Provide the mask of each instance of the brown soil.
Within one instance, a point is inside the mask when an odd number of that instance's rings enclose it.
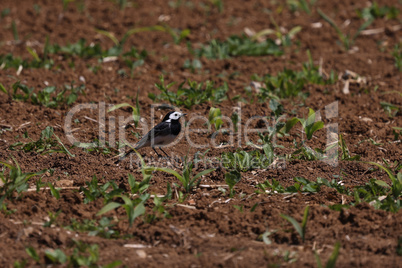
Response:
[[[225,1],[222,14],[208,1],[126,1],[130,4],[122,10],[112,1],[72,1],[64,11],[61,1],[33,0],[1,0],[0,11],[9,8],[11,12],[0,19],[0,55],[9,53],[32,61],[27,46],[42,52],[47,35],[51,44],[65,45],[75,43],[81,38],[100,45],[104,49],[112,47],[114,42],[94,29],[112,32],[119,40],[128,29],[162,24],[158,21],[163,14],[171,28],[190,29],[192,34],[176,46],[169,34],[160,32],[138,33],[128,38],[125,49],[135,46],[139,51],[146,49],[148,53],[145,63],[134,70],[133,77],[122,60],[100,63],[96,59],[68,58],[52,55],[56,67],[49,69],[23,69],[19,75],[14,67],[0,70],[0,82],[8,89],[18,80],[37,90],[45,87],[45,83],[57,86],[85,80],[85,95],[80,95],[76,103],[132,103],[138,89],[142,117],[150,123],[152,102],[148,93],[160,93],[154,85],[163,73],[167,83],[176,82],[174,87],[188,79],[198,81],[213,80],[217,86],[227,82],[229,100],[238,94],[250,101],[241,104],[243,122],[253,116],[267,116],[271,113],[268,103],[261,103],[246,94],[244,88],[250,84],[252,75],[276,74],[284,69],[300,70],[309,50],[316,65],[322,60],[323,71],[333,70],[338,74],[350,70],[366,78],[368,83],[350,86],[350,95],[342,94],[343,81],[328,86],[308,85],[302,91],[310,95],[305,99],[286,99],[281,101],[288,116],[306,116],[308,107],[323,111],[326,105],[338,100],[340,114],[331,121],[324,118],[325,123],[337,123],[352,155],[360,155],[363,161],[388,162],[395,168],[402,158],[401,140],[395,140],[392,127],[402,127],[401,111],[391,118],[383,109],[379,102],[388,102],[401,107],[401,74],[394,65],[393,47],[402,42],[401,31],[394,31],[393,26],[401,24],[402,14],[400,0],[376,1],[381,5],[393,5],[401,11],[397,19],[376,19],[368,29],[386,28],[382,33],[358,36],[353,51],[346,53],[338,43],[337,33],[316,13],[319,7],[339,25],[350,19],[350,24],[342,26],[344,31],[353,34],[362,23],[354,10],[366,7],[366,1],[318,1],[309,16],[304,11],[291,12],[286,6],[269,1]],[[402,212],[393,213],[375,209],[366,203],[338,211],[328,209],[329,205],[348,203],[355,199],[325,187],[313,194],[280,195],[258,194],[256,185],[272,177],[286,187],[294,184],[293,178],[299,176],[315,181],[318,176],[330,180],[339,175],[347,187],[362,185],[374,178],[390,182],[387,174],[367,164],[340,160],[337,168],[320,161],[291,160],[282,168],[242,172],[242,180],[236,185],[234,198],[230,199],[213,185],[225,185],[225,170],[219,169],[202,178],[201,183],[212,187],[197,187],[180,206],[175,193],[167,210],[171,216],[148,223],[141,216],[129,227],[124,208],[105,214],[114,218],[122,238],[108,239],[68,230],[64,227],[71,224],[71,219],[100,219],[96,214],[104,205],[103,198],[85,205],[83,193],[73,189],[62,189],[59,201],[47,190],[26,192],[18,199],[6,200],[8,212],[0,212],[0,267],[11,267],[15,261],[26,260],[28,266],[38,265],[24,250],[29,246],[35,248],[44,264],[45,249],[61,249],[68,254],[72,253],[73,239],[99,245],[99,265],[118,260],[128,267],[165,265],[171,267],[225,266],[232,267],[270,266],[315,267],[314,249],[325,265],[337,241],[342,245],[337,263],[340,267],[402,267],[402,257],[397,254],[398,240],[402,235]],[[45,154],[11,150],[9,146],[18,141],[29,142],[23,136],[25,132],[35,141],[46,126],[52,126],[63,143],[70,146],[63,128],[69,107],[49,108],[12,100],[0,91],[0,161],[12,162],[10,155],[18,162],[23,172],[35,172],[45,169],[53,169],[41,177],[43,183],[54,183],[58,187],[81,187],[95,175],[101,184],[114,180],[121,189],[128,190],[127,174],[131,172],[139,181],[142,176],[139,169],[125,161],[118,165],[114,164],[116,153],[87,152],[77,147],[69,149],[75,158],[61,153]],[[186,41],[198,46],[213,39],[224,39],[232,35],[241,35],[247,27],[257,32],[275,26],[270,22],[269,11],[278,25],[288,30],[301,25],[302,30],[283,56],[238,57],[222,60],[201,59],[203,69],[193,72],[183,68],[184,60],[195,58],[187,49]],[[84,110],[75,116],[75,137],[89,143],[99,136],[99,124],[98,111]],[[178,183],[175,177],[161,172],[154,172],[148,193],[162,195],[166,194],[167,184]],[[291,215],[300,223],[307,204],[310,210],[304,243],[281,214]],[[194,155],[198,150],[182,139],[177,146],[164,150],[177,156]],[[300,141],[300,130],[295,130],[291,136],[277,141],[287,149],[280,149],[282,155],[294,152],[293,139]],[[212,103],[204,103],[189,110],[181,107],[188,119],[196,115],[207,116]],[[308,145],[325,149],[326,133],[324,129],[317,132]],[[237,101],[227,100],[212,106],[220,108],[223,114],[230,117]],[[211,148],[207,157],[220,157],[223,152],[237,150],[237,147]],[[266,245],[260,237],[267,230],[276,231],[269,237],[273,243]],[[51,227],[42,226],[57,210],[61,212]],[[131,109],[116,110],[112,115],[130,117]],[[193,140],[208,142],[207,134],[192,134]],[[152,120],[159,122],[167,110],[157,110]],[[140,149],[143,156],[156,157],[152,149]],[[14,42],[12,23],[17,27],[20,42]],[[132,142],[138,141],[129,131],[142,131],[128,128],[126,134]],[[153,201],[146,204],[147,214],[152,214]],[[39,176],[30,179],[30,186],[34,188]],[[95,74],[87,66],[101,66]],[[129,244],[144,245],[141,249],[124,246]],[[119,69],[125,69],[128,76],[118,75]],[[322,22],[322,28],[311,27],[315,22]],[[199,172],[206,168],[201,164],[194,171]],[[181,6],[175,9],[171,4],[180,2]],[[246,150],[252,149],[243,142],[241,146]],[[198,122],[195,126],[203,128],[203,122]],[[376,146],[369,139],[381,144]]]

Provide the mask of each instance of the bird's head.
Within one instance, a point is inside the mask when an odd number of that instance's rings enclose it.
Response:
[[[163,120],[165,122],[177,121],[178,120],[182,117],[186,115],[187,114],[184,114],[180,112],[174,111],[172,111],[165,115],[165,116]]]

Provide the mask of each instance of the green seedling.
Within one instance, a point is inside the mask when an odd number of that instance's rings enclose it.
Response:
[[[313,109],[309,108],[309,112],[307,118],[308,119],[301,118],[297,118],[295,117],[287,121],[285,126],[284,129],[285,133],[289,133],[292,128],[299,122],[300,122],[303,128],[307,138],[309,140],[312,138],[314,133],[324,127],[324,123],[321,121],[316,121],[316,113]]]
[[[243,213],[244,207],[243,203],[242,205],[234,205],[232,206],[240,212]]]
[[[10,8],[4,8],[2,11],[1,9],[0,16],[1,19],[9,15],[11,11]]]
[[[370,179],[365,185],[352,187],[354,188],[345,187],[341,182],[334,179],[330,181],[323,178],[317,178],[316,182],[300,177],[293,178],[296,183],[286,188],[273,178],[271,182],[268,180],[257,185],[259,189],[256,193],[279,194],[288,194],[301,192],[304,193],[316,193],[320,192],[323,186],[334,189],[340,194],[354,197],[355,202],[350,204],[351,205],[356,205],[362,202],[367,202],[374,206],[375,208],[393,212],[397,212],[401,207],[402,203],[400,199],[402,192],[402,171],[395,175],[387,168],[374,162],[362,162],[378,166],[381,169],[385,170],[393,183],[390,187],[385,181],[374,179]],[[330,206],[331,209],[338,210],[349,207],[349,205],[335,204],[337,205]]]
[[[343,138],[342,134],[340,134],[339,137],[339,144],[341,151],[341,160],[352,161],[358,160],[360,159],[360,155],[351,156],[350,152],[348,148],[344,139]]]
[[[58,201],[60,198],[60,189],[56,189],[49,181],[48,186],[50,189],[52,196],[56,198]]]
[[[287,0],[286,2],[290,10],[290,11],[294,12],[298,10],[302,10],[303,11],[309,15],[311,14],[311,7],[318,1],[316,0],[309,0],[311,1],[303,0]]]
[[[396,213],[401,208],[400,193],[400,187],[402,180],[402,175],[401,180],[397,182],[397,185],[393,184],[392,187],[388,186],[388,184],[383,181],[374,179],[370,179],[370,181],[364,185],[354,188],[353,196],[355,201],[354,205],[358,204],[362,202],[366,202],[370,204],[377,209],[381,209],[392,212]],[[395,194],[399,194],[399,196],[395,198]],[[391,188],[391,192],[387,189]]]
[[[271,39],[267,39],[260,43],[257,42],[248,37],[244,36],[232,36],[224,41],[215,40],[211,40],[208,45],[203,45],[202,48],[194,50],[190,49],[197,57],[205,57],[209,59],[226,59],[231,57],[242,56],[254,56],[273,55],[277,56],[283,54],[283,50]]]
[[[254,150],[249,152],[241,150],[234,152],[223,152],[221,158],[221,162],[224,167],[229,170],[236,170],[242,172],[244,172],[255,169],[265,169],[269,167],[273,163],[274,159],[274,155],[272,147],[267,144],[263,146],[263,150]]]
[[[73,104],[77,99],[79,94],[83,93],[85,89],[85,85],[81,85],[77,87],[74,86],[74,81],[69,85],[64,85],[63,89],[57,92],[57,88],[54,86],[50,86],[46,87],[41,91],[35,93],[33,87],[29,88],[28,86],[23,84],[19,81],[18,81],[12,85],[12,93],[7,91],[3,85],[0,85],[0,90],[5,93],[9,95],[13,100],[22,101],[27,101],[30,99],[33,104],[47,107],[52,108],[57,108],[60,106],[69,106]]]
[[[284,71],[280,72],[275,76],[269,74],[264,76],[262,79],[256,76],[252,77],[253,80],[260,80],[264,81],[265,87],[260,88],[258,95],[260,101],[265,102],[267,98],[271,99],[280,98],[287,98],[299,96],[303,96],[303,90],[306,84],[310,84],[327,85],[336,83],[337,79],[335,73],[336,72],[331,71],[329,76],[327,77],[320,73],[318,66],[314,66],[310,53],[308,51],[309,62],[304,63],[301,71],[295,71],[287,69],[284,69]]]
[[[15,196],[15,191],[17,194],[16,198],[20,197],[22,192],[26,191],[28,188],[28,181],[30,178],[44,174],[47,170],[45,169],[41,171],[37,172],[23,173],[17,161],[12,157],[15,164],[16,165],[12,165],[6,162],[0,161],[0,164],[9,169],[9,172],[6,174],[4,169],[0,174],[0,178],[3,184],[0,188],[0,208],[4,208],[4,202],[6,198],[9,199]]]
[[[121,144],[123,143],[116,142],[116,145],[117,149],[111,146],[109,142],[104,140],[103,144],[98,140],[100,139],[96,139],[91,143],[82,143],[72,145],[80,148],[84,149],[84,151],[89,153],[93,152],[100,153],[107,155],[113,152],[118,153],[119,153],[119,149],[124,147],[125,145]]]
[[[269,107],[271,110],[271,116],[272,116],[276,119],[280,118],[281,114],[282,116],[284,112],[284,108],[282,104],[275,99],[270,99],[269,102]]]
[[[119,5],[120,10],[124,10],[127,5],[127,0],[117,0],[117,1]]]
[[[19,57],[14,57],[12,54],[0,55],[0,65],[6,69],[9,68],[13,68],[18,69],[21,67],[25,69],[32,68],[40,68],[45,67],[43,68],[49,69],[54,65],[54,61],[44,56],[43,58],[39,58],[38,54],[33,50],[31,48],[27,47],[28,52],[32,55],[34,59],[32,61],[26,60],[24,60]]]
[[[341,180],[331,179],[333,180],[329,181],[323,178],[318,177],[317,180],[317,184],[324,185],[327,187],[335,189],[335,190],[341,194],[351,195],[354,193],[350,189],[344,186]]]
[[[40,138],[36,141],[31,140],[25,132],[24,137],[32,141],[27,143],[18,142],[11,145],[10,148],[12,150],[16,150],[18,147],[25,152],[34,152],[42,154],[42,155],[52,153],[63,153],[68,155],[71,157],[75,157],[65,146],[54,132],[53,127],[47,126],[41,133]],[[54,137],[54,139],[51,138]]]
[[[184,82],[179,85],[177,92],[173,92],[169,90],[175,83],[171,83],[165,86],[163,74],[160,78],[160,84],[156,83],[155,86],[161,91],[161,95],[156,95],[152,93],[149,93],[148,97],[154,101],[165,100],[169,101],[172,105],[177,106],[183,106],[189,109],[194,105],[197,105],[206,102],[210,101],[213,103],[219,103],[227,98],[226,94],[228,90],[228,86],[226,82],[222,87],[215,88],[213,82],[206,81],[204,87],[204,83],[198,83],[194,81],[188,81],[187,83],[188,87],[184,87]]]
[[[341,193],[345,193],[345,189],[338,183],[333,179],[330,183],[328,180],[321,178],[317,178],[316,182],[308,180],[302,177],[297,177],[293,178],[296,183],[292,185],[285,188],[279,182],[274,179],[273,178],[271,183],[268,179],[264,182],[257,185],[260,190],[259,193],[263,193],[274,194],[278,193],[281,194],[287,194],[300,192],[305,193],[316,193],[320,191],[322,186],[326,186],[328,187],[337,189]]]
[[[43,67],[47,69],[50,69],[54,64],[53,60],[48,57],[49,47],[49,37],[47,36],[46,38],[44,47],[43,52],[43,58],[40,58],[40,57],[36,51],[36,50],[29,47],[26,48],[29,53],[33,57],[33,61],[30,62],[23,62],[22,65],[26,68],[28,67],[37,68],[41,68]],[[29,65],[28,66],[24,66],[24,64],[25,63],[25,65]]]
[[[179,44],[184,40],[190,35],[191,31],[188,29],[181,30],[172,28],[168,25],[167,24],[163,24],[162,26],[163,28],[157,30],[160,31],[165,32],[171,35],[175,44]]]
[[[287,134],[287,132],[284,132],[285,128],[285,123],[280,121],[274,121],[274,125],[267,128],[267,130],[262,133],[258,133],[259,138],[261,138],[257,141],[263,144],[263,146],[258,146],[250,142],[249,145],[259,148],[264,150],[266,156],[270,159],[273,157],[273,153],[274,145],[272,142],[274,137],[276,136],[281,137]],[[271,151],[266,151],[269,150]]]
[[[397,45],[396,44],[392,53],[393,58],[394,56],[395,65],[400,72],[402,72],[402,45],[398,44]]]
[[[390,186],[385,182],[381,180],[374,179],[370,179],[365,185],[360,186],[356,186],[351,190],[345,188],[344,186],[338,185],[336,187],[332,187],[342,194],[354,197],[355,202],[350,204],[355,205],[364,202],[370,203],[372,205],[377,209],[380,209],[393,212],[397,212],[401,207],[402,203],[400,199],[401,195],[402,187],[402,174],[400,171],[396,176],[387,168],[377,163],[373,162],[362,162],[367,163],[374,165],[387,172],[393,184]]]
[[[164,202],[171,199],[172,197],[172,189],[169,183],[167,183],[167,192],[165,196],[159,197],[155,195],[153,199],[154,206],[152,210],[155,213],[150,213],[145,216],[144,218],[144,222],[149,223],[151,223],[157,220],[165,218],[170,218],[171,216],[167,210],[165,205]],[[183,203],[185,198],[180,195],[184,195],[180,191],[179,198],[179,203]]]
[[[140,216],[144,214],[145,214],[145,207],[144,205],[149,198],[150,198],[150,194],[144,194],[140,196],[140,197],[133,200],[128,197],[124,195],[117,196],[120,198],[124,201],[124,203],[112,202],[107,203],[96,215],[99,216],[110,211],[115,209],[121,206],[125,209],[130,227],[131,227],[135,219]]]
[[[332,253],[325,266],[325,268],[334,268],[336,267],[336,263],[339,253],[341,246],[340,242],[336,242]],[[319,268],[323,268],[323,266],[320,257],[316,251],[314,251],[315,258],[317,263],[317,267]]]
[[[281,29],[274,19],[272,15],[270,15],[270,19],[271,23],[275,26],[275,30],[273,29],[266,29],[262,30],[251,37],[253,41],[254,40],[257,40],[265,36],[270,35],[275,35],[280,44],[286,47],[290,46],[291,44],[291,39],[298,33],[302,30],[302,26],[297,26],[293,28],[288,32],[286,34],[282,33]]]
[[[132,110],[132,114],[135,126],[136,127],[138,127],[138,125],[140,118],[140,107],[138,97],[139,92],[137,90],[136,103],[135,107],[128,103],[124,103],[116,105],[115,105],[109,109],[108,108],[108,112],[115,111],[113,110],[119,109],[125,107],[130,107]]]
[[[191,31],[188,29],[181,30],[172,28],[168,25],[165,23],[161,24],[163,25],[156,25],[148,27],[144,27],[140,28],[132,29],[133,33],[143,32],[152,31],[159,31],[167,33],[171,36],[175,44],[179,44],[186,38],[190,35]]]
[[[237,132],[238,132],[239,123],[241,119],[238,114],[239,113],[233,112],[231,116],[231,119],[236,133]]]
[[[215,130],[218,132],[221,127],[223,123],[222,119],[222,115],[220,109],[218,108],[211,107],[209,113],[208,121],[209,125],[209,129],[211,125],[213,125],[215,126]]]
[[[186,200],[189,195],[190,194],[180,191],[178,191],[177,195],[177,199],[178,203],[182,203]],[[174,183],[173,186],[175,186],[177,188],[180,186]]]
[[[235,170],[227,173],[225,173],[225,181],[226,183],[229,187],[229,195],[231,198],[234,197],[235,191],[234,192],[234,187],[241,179],[241,173]]]
[[[59,249],[51,250],[49,249],[45,251],[45,258],[49,261],[54,264],[63,264],[67,262],[67,257],[65,253],[61,250]]]
[[[399,13],[399,9],[395,7],[391,6],[392,7],[386,6],[382,6],[380,7],[377,2],[373,2],[369,7],[364,8],[360,10],[356,10],[357,15],[361,18],[367,21],[368,20],[373,20],[378,18],[382,18],[386,17],[388,19],[397,19]]]
[[[75,44],[68,45],[64,47],[60,47],[60,46],[56,44],[52,45],[49,44],[49,39],[50,38],[46,37],[44,48],[42,53],[42,57],[33,49],[27,46],[27,50],[33,58],[32,62],[28,60],[23,60],[19,57],[15,57],[11,54],[4,55],[0,55],[0,64],[4,66],[4,68],[13,68],[18,69],[21,65],[24,69],[33,68],[41,68],[43,67],[49,69],[54,65],[54,61],[48,55],[55,54],[61,54],[66,57],[76,55],[83,57],[86,56],[102,55],[102,51],[99,45],[92,46],[85,46],[85,40],[81,40]]]
[[[120,234],[116,227],[116,223],[114,221],[111,217],[102,217],[99,221],[95,220],[84,219],[80,222],[75,219],[71,219],[71,224],[63,228],[72,231],[77,231],[86,233],[90,236],[97,236],[108,239],[115,239],[120,238]]]
[[[40,262],[40,258],[39,255],[34,248],[30,246],[29,248],[28,246],[25,250],[28,255],[29,256],[33,259],[38,263]]]
[[[86,45],[86,40],[81,38],[78,42],[74,43],[68,44],[65,46],[59,46],[58,44],[50,45],[48,46],[47,51],[48,54],[60,54],[65,58],[70,58],[74,56],[78,56],[78,57],[86,59],[96,57],[108,56],[112,56],[114,55],[110,55],[106,52],[102,51],[102,50],[99,44],[91,45]]]
[[[223,13],[224,7],[223,0],[209,0],[210,3],[218,9],[219,13]]]
[[[187,59],[186,59],[183,65],[183,69],[190,69],[192,73],[195,73],[196,70],[198,70],[202,69],[202,64],[200,60],[196,59],[191,60]]]
[[[46,264],[50,263],[58,265],[65,265],[68,267],[79,267],[83,266],[88,267],[101,267],[97,264],[99,260],[99,246],[96,244],[87,244],[81,241],[73,240],[74,244],[73,251],[71,255],[67,255],[60,249],[49,249],[45,250],[45,254]],[[110,268],[120,266],[122,262],[120,261],[115,261],[104,266]]]
[[[114,34],[110,32],[98,29],[95,29],[97,32],[107,37],[112,40],[115,45],[115,49],[121,52],[123,50],[123,46],[127,40],[130,36],[138,33],[145,32],[158,31],[167,33],[171,35],[175,44],[178,44],[183,40],[190,34],[190,30],[186,29],[181,31],[180,30],[171,28],[170,26],[165,23],[161,24],[163,25],[157,25],[138,28],[134,28],[129,30],[125,33],[120,41],[116,38]]]
[[[108,56],[120,56],[118,55],[122,54],[124,45],[129,37],[134,34],[136,33],[135,29],[128,30],[123,36],[121,40],[119,41],[112,32],[110,32],[98,29],[95,29],[96,32],[105,36],[109,38],[114,44],[114,46],[108,50]]]
[[[358,144],[364,143],[365,142],[369,142],[374,145],[377,146],[382,146],[383,144],[384,143],[379,143],[374,140],[375,139],[370,138],[369,139],[365,139],[361,141],[358,142]]]
[[[314,150],[309,147],[303,146],[303,142],[299,143],[298,143],[295,141],[294,140],[296,150],[289,156],[294,159],[298,159],[307,161],[311,161],[320,160],[319,155],[320,152],[322,154],[325,153],[321,150],[317,148]]]
[[[130,66],[130,75],[132,79],[134,76],[134,72],[136,68],[141,66],[145,63],[144,59],[140,59],[135,61],[133,61],[129,59],[127,60],[126,58],[125,63],[126,63],[129,68]]]
[[[56,223],[58,217],[62,211],[60,210],[59,210],[55,213],[54,213],[50,211],[48,213],[49,220],[44,223],[43,226],[44,227],[51,227],[52,225]]]
[[[37,4],[34,4],[33,7],[34,10],[37,15],[40,14],[41,10],[41,6]]]
[[[370,179],[370,181],[364,185],[363,186],[355,187],[354,190],[353,195],[357,204],[363,202],[363,201],[368,202],[370,202],[374,200],[377,200],[377,197],[386,195],[386,188],[383,186],[389,187],[385,182],[381,181],[377,181],[374,179]]]
[[[394,139],[395,141],[399,139],[400,136],[402,136],[402,127],[392,127],[393,131]]]
[[[277,230],[274,230],[270,231],[267,227],[267,230],[261,235],[260,236],[259,240],[261,240],[267,245],[271,245],[272,243],[271,239],[269,239],[269,236],[277,232]]]
[[[394,117],[399,113],[402,108],[402,106],[385,102],[380,102],[380,104],[384,110],[388,115],[390,117]]]
[[[31,94],[34,89],[33,87],[29,88],[29,87],[23,84],[22,84],[18,81],[12,85],[12,95],[11,95],[13,100],[18,100],[27,101],[29,98]],[[22,91],[22,94],[18,92]]]
[[[321,17],[335,29],[342,44],[343,48],[347,51],[351,49],[354,44],[356,39],[364,29],[366,29],[373,21],[373,19],[370,19],[363,23],[358,29],[354,35],[347,34],[343,33],[334,21],[330,18],[322,11],[318,8],[317,11]]]
[[[283,253],[282,258],[283,256],[283,261],[286,263],[295,263],[297,260],[297,253],[295,251],[285,250]]]
[[[96,200],[101,197],[104,198],[104,203],[108,203],[109,202],[114,198],[120,196],[123,192],[124,190],[119,188],[115,182],[113,181],[109,181],[102,185],[98,183],[98,178],[94,175],[91,181],[87,181],[84,183],[88,186],[86,187],[81,186],[80,189],[84,194],[85,195],[84,202],[86,204]],[[111,188],[111,190],[108,189]]]
[[[1,91],[8,95],[8,92],[4,86],[4,85],[0,83],[0,91]]]
[[[398,174],[394,175],[389,169],[375,162],[364,162],[373,165],[374,165],[386,172],[390,179],[392,183],[391,190],[392,197],[396,200],[401,196],[402,192],[402,172],[398,172]],[[389,188],[389,187],[385,182],[380,180],[376,180],[376,183],[387,188]]]
[[[185,3],[185,1],[181,0],[177,0],[173,1],[169,1],[168,3],[169,7],[176,9],[177,9],[184,5]],[[191,2],[191,6],[193,7],[193,5]]]
[[[187,161],[187,155],[183,163],[184,169],[181,175],[174,170],[167,168],[162,168],[147,166],[144,160],[137,150],[131,147],[140,159],[141,163],[141,170],[143,177],[143,181],[148,182],[151,176],[152,176],[152,172],[156,171],[160,171],[172,174],[181,182],[184,189],[186,193],[189,193],[195,186],[199,184],[201,179],[200,177],[209,173],[216,169],[211,169],[205,170],[199,173],[194,176],[191,174],[195,161]],[[180,196],[179,201],[182,202],[187,197],[183,193],[179,192]],[[131,178],[131,185],[135,185],[134,184]],[[168,189],[169,193],[170,186],[169,184]]]
[[[45,88],[37,93],[32,93],[31,97],[32,103],[36,105],[40,105],[51,108],[57,108],[58,106],[65,105],[69,106],[74,103],[77,99],[79,94],[83,93],[85,89],[85,85],[81,85],[77,87],[74,86],[74,82],[72,82],[71,85],[65,85],[63,89],[57,93],[56,90],[57,88],[54,86],[50,86]],[[55,92],[56,96],[52,96]]]
[[[108,57],[113,57],[122,56],[122,59],[131,70],[132,74],[135,68],[142,65],[147,55],[146,49],[139,52],[132,46],[129,52],[124,53],[123,49],[123,45],[127,37],[123,37],[122,41],[119,42],[113,35],[105,31],[104,34],[110,37],[115,44],[116,45],[103,51],[100,44],[91,44],[87,45],[85,39],[80,39],[78,42],[61,46],[57,44],[49,45],[49,37],[46,38],[45,45],[42,53],[38,53],[33,49],[27,46],[27,50],[34,60],[24,60],[19,57],[15,57],[11,54],[4,55],[0,55],[0,65],[4,68],[13,68],[17,69],[21,67],[25,69],[32,68],[45,68],[49,69],[54,66],[54,61],[49,55],[58,55],[63,57],[63,60],[70,59],[69,66],[74,69],[74,57],[79,57],[84,59],[97,58],[101,61]],[[96,72],[97,69],[101,68],[100,64],[95,66],[89,66],[88,68]]]
[[[222,160],[221,162],[226,169],[232,170],[236,170],[244,172],[250,170],[252,165],[251,164],[251,160],[253,156],[252,153],[249,153],[245,151],[239,151],[234,153],[230,152],[224,152],[222,155]]]
[[[76,0],[62,0],[63,10],[63,11],[67,11],[68,9],[69,4],[70,2],[74,2]]]
[[[40,193],[38,192],[44,187],[46,187],[46,183],[44,183],[42,182],[42,178],[38,178],[36,182],[35,181],[36,189],[36,193]],[[50,172],[50,169],[49,170]]]
[[[193,176],[192,175],[192,170],[194,165],[194,161],[188,161],[186,156],[184,160],[183,167],[183,171],[181,176],[177,171],[168,168],[154,167],[146,167],[146,170],[153,171],[160,171],[172,174],[173,175],[180,181],[185,192],[187,193],[191,192],[193,188],[197,186],[200,182],[201,181],[201,177],[210,173],[216,169],[210,169],[204,170],[200,172]]]
[[[148,189],[150,185],[149,184],[150,177],[148,176],[144,178],[141,182],[137,182],[132,174],[128,174],[128,181],[130,188],[132,194],[142,194]]]
[[[303,244],[305,240],[306,228],[308,218],[309,210],[309,206],[306,206],[304,213],[303,219],[301,223],[301,226],[293,217],[283,214],[281,214],[281,217],[290,222],[301,237]]]
[[[15,41],[19,41],[19,36],[17,28],[15,21],[14,19],[12,22],[12,30],[13,36]]]
[[[19,57],[15,57],[11,54],[10,53],[5,55],[1,54],[0,57],[0,66],[1,66],[5,69],[12,68],[17,69],[21,66],[24,68],[32,67],[33,68],[34,64],[26,60],[24,60]]]
[[[29,47],[27,47],[27,51],[33,56],[34,60],[38,61],[37,62],[41,61],[41,60],[35,50]]]
[[[290,190],[284,188],[279,182],[274,179],[272,179],[272,183],[269,182],[269,180],[267,180],[263,183],[257,184],[257,187],[262,191],[258,193],[290,193]]]

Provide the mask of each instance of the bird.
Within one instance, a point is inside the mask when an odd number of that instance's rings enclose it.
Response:
[[[162,156],[156,151],[155,147],[158,147],[168,158],[169,156],[167,154],[161,147],[169,144],[174,141],[179,134],[181,130],[181,123],[179,122],[180,118],[187,114],[176,111],[169,111],[165,116],[162,121],[158,124],[152,129],[138,142],[134,148],[136,150],[146,147],[151,147],[156,153],[160,157]],[[123,160],[129,155],[135,151],[132,148],[114,163],[117,164]]]

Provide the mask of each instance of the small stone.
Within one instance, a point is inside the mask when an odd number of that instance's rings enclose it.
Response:
[[[139,257],[145,259],[147,256],[146,252],[143,250],[137,250],[136,252]]]

